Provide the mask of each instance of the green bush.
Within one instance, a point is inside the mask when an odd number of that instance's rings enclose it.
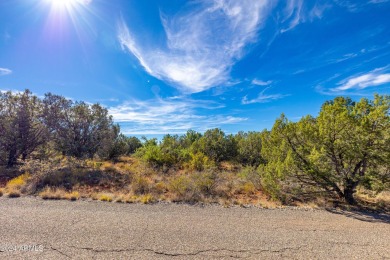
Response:
[[[176,194],[178,199],[181,200],[190,200],[193,198],[194,194],[194,184],[190,177],[189,176],[183,175],[177,178],[171,179],[169,183],[169,190]]]
[[[191,170],[202,171],[213,166],[214,164],[208,157],[201,152],[198,152],[194,154],[190,153],[191,158],[188,164]]]
[[[195,173],[192,177],[195,186],[197,191],[204,195],[212,195],[216,186],[216,180],[217,176],[215,172],[211,171],[206,171],[208,172],[203,172]]]
[[[239,177],[246,181],[248,181],[253,184],[256,189],[261,189],[261,178],[259,173],[254,166],[246,166],[238,173]]]

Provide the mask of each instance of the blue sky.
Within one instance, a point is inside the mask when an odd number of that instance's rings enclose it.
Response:
[[[28,88],[38,95],[51,92],[73,99],[102,104],[107,107],[125,134],[155,136],[167,133],[185,133],[189,128],[202,132],[210,128],[219,127],[229,134],[242,130],[259,131],[271,127],[275,119],[283,112],[293,121],[307,114],[317,115],[322,103],[339,95],[346,95],[356,99],[372,97],[374,93],[390,94],[390,0],[347,0],[311,1],[296,0],[282,1],[270,0],[208,1],[145,0],[141,1],[117,0],[0,0],[0,91],[19,91]]]

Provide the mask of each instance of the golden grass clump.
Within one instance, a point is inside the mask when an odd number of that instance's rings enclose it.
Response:
[[[38,194],[42,199],[58,200],[63,199],[74,201],[80,198],[80,196],[79,192],[76,191],[68,192],[62,189],[46,187],[45,189]]]
[[[138,202],[138,196],[134,195],[130,195],[130,194],[124,197],[124,201],[127,203],[134,203]]]
[[[64,194],[65,192],[61,190],[48,187],[46,188],[38,194],[42,199],[45,199],[58,200],[62,198],[64,198],[65,195]]]
[[[79,192],[75,191],[73,191],[69,193],[66,193],[65,198],[72,201],[78,200],[80,197],[80,196]]]
[[[252,195],[256,193],[256,188],[253,183],[249,182],[247,182],[243,184],[240,188],[240,193],[250,195]]]
[[[138,174],[134,176],[131,185],[131,187],[134,193],[141,194],[148,193],[150,188],[150,181],[145,177],[141,175]]]
[[[164,182],[160,181],[161,182],[157,182],[153,187],[153,189],[156,193],[161,194],[167,192],[168,188],[166,184]]]
[[[102,201],[111,202],[113,201],[114,197],[112,194],[104,193],[98,195],[98,200]]]
[[[7,182],[6,187],[6,189],[11,190],[19,190],[25,185],[27,181],[30,177],[30,174],[28,173],[26,173],[14,178]]]
[[[155,200],[153,196],[154,195],[148,194],[144,194],[146,195],[143,195],[139,197],[139,201],[144,204],[146,204],[153,203]]]

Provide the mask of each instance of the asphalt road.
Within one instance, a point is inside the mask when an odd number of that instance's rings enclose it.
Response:
[[[32,197],[12,199],[2,197],[0,201],[0,259],[143,259],[158,258],[191,259],[238,258],[263,259],[390,259],[390,224],[388,215],[378,215],[374,216],[356,213],[338,212],[334,213],[323,210],[236,208],[225,208],[218,206],[197,206],[170,204],[143,205],[110,203],[93,201],[46,201]]]

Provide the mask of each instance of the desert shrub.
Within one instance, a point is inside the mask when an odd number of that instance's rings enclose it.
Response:
[[[31,176],[29,173],[26,173],[14,178],[7,182],[6,189],[13,190],[19,190],[26,185],[27,181]]]
[[[373,101],[363,98],[357,103],[346,97],[337,97],[333,100],[324,103],[317,117],[309,116],[304,117],[297,122],[291,122],[283,115],[276,121],[270,133],[263,138],[262,154],[267,161],[277,167],[276,171],[293,178],[295,183],[299,183],[305,186],[309,185],[326,192],[331,196],[336,196],[350,204],[356,204],[354,197],[358,187],[370,175],[376,175],[381,172],[381,168],[389,168],[390,154],[390,135],[388,130],[390,126],[390,96],[375,95]]]
[[[261,180],[259,172],[257,171],[255,167],[250,166],[246,166],[239,172],[238,176],[243,180],[251,182],[253,185],[257,190],[261,189]]]
[[[179,139],[178,135],[170,135],[168,134],[163,137],[162,141],[160,146],[161,148],[163,163],[168,166],[172,166],[179,163],[180,159],[180,152],[182,148],[180,145]]]
[[[251,166],[256,167],[265,162],[261,155],[261,151],[262,145],[261,138],[262,132],[240,132],[234,137],[237,143],[237,161],[242,164]]]
[[[158,193],[156,194],[161,194],[166,192],[168,189],[167,185],[164,182],[160,181],[161,182],[157,182],[152,188],[153,192]]]
[[[179,137],[181,147],[182,147],[185,149],[187,149],[191,147],[193,143],[194,143],[199,140],[202,136],[200,133],[193,130],[188,130],[186,134]]]
[[[172,178],[169,183],[169,190],[175,194],[179,200],[190,200],[193,198],[194,192],[194,185],[193,181],[188,177],[190,176],[182,175],[176,178]]]
[[[212,160],[216,162],[220,162],[224,160],[229,160],[235,157],[237,150],[237,144],[232,135],[226,136],[225,133],[220,129],[216,128],[212,129],[206,131],[202,137],[192,144],[192,149],[195,153],[197,152],[201,152],[208,156]]]
[[[206,170],[204,169],[210,168],[214,166],[214,164],[206,155],[201,152],[198,152],[194,154],[192,153],[190,154],[191,158],[189,162],[188,163],[188,168],[192,170],[201,171]]]
[[[285,196],[284,192],[282,188],[282,184],[286,177],[279,171],[277,169],[281,166],[272,165],[270,165],[274,163],[270,163],[266,165],[260,165],[258,169],[261,179],[261,185],[264,193],[270,198],[274,200],[281,200],[281,201],[285,200]]]
[[[138,175],[133,176],[131,183],[131,187],[132,191],[136,194],[144,194],[149,192],[150,188],[150,183],[148,179],[140,174],[136,174]]]
[[[194,183],[195,187],[197,191],[204,195],[209,195],[213,194],[216,184],[216,179],[217,177],[215,172],[213,171],[205,171],[207,172],[202,172],[196,173],[192,175],[192,179]]]
[[[249,195],[255,194],[257,190],[255,186],[252,182],[245,182],[241,184],[238,188],[238,192],[242,194]]]
[[[48,134],[48,130],[45,124],[43,124],[42,111],[43,105],[41,100],[32,94],[30,90],[26,90],[21,93],[15,93],[10,91],[0,93],[0,164],[7,165],[8,168],[14,167],[17,163],[18,159],[26,160],[31,154],[47,141]]]
[[[42,162],[43,161],[31,161],[25,164],[20,170],[31,172],[31,178],[29,178],[25,187],[26,192],[31,193],[41,190],[45,187],[61,187],[67,190],[72,190],[73,186],[78,185],[97,186],[95,185],[106,186],[126,187],[130,181],[130,176],[117,171],[111,164],[106,165],[108,170],[90,168],[87,164],[91,164],[72,158],[63,157],[62,159],[56,158]]]
[[[145,142],[144,146],[138,149],[136,153],[136,157],[137,156],[143,160],[151,166],[156,167],[162,167],[164,164],[164,156],[161,150],[161,146],[158,146],[156,139],[152,139]]]
[[[369,171],[366,176],[364,176],[361,182],[361,186],[374,192],[377,194],[382,192],[383,191],[390,191],[390,166],[386,167],[378,167],[378,169]]]
[[[165,135],[161,143],[162,144],[158,144],[156,139],[152,139],[145,141],[144,146],[137,150],[136,155],[141,158],[151,166],[154,167],[167,170],[169,168],[180,168],[182,164],[189,160],[190,158],[189,150],[181,146],[179,137],[176,135]]]
[[[128,150],[127,137],[124,135],[119,133],[119,127],[114,127],[113,133],[113,136],[117,136],[111,139],[113,139],[114,140],[107,139],[105,140],[106,144],[105,145],[105,149],[102,149],[98,150],[98,155],[102,158],[116,161],[120,156],[125,155],[127,154]]]
[[[56,145],[55,148],[63,154],[79,158],[91,158],[96,154],[108,154],[117,139],[119,132],[119,126],[114,124],[112,117],[108,113],[107,109],[98,104],[90,105],[84,102],[74,102],[59,96],[48,93],[43,100],[45,119],[44,121],[52,133],[52,137]]]
[[[140,140],[136,137],[128,137],[126,141],[127,143],[127,155],[130,155],[136,152],[138,148],[142,147],[142,144]]]

